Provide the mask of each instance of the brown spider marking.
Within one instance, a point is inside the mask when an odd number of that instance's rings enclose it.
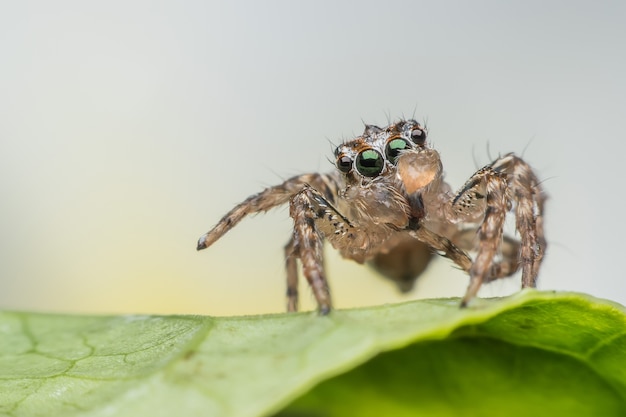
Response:
[[[323,264],[323,244],[326,240],[345,258],[361,263],[367,262],[389,279],[393,280],[403,292],[411,289],[416,279],[429,263],[433,250],[447,257],[470,275],[470,283],[460,305],[465,306],[474,298],[483,283],[512,275],[522,266],[522,287],[535,287],[538,273],[546,248],[543,227],[543,212],[545,197],[536,175],[525,161],[511,153],[498,158],[472,175],[457,193],[452,193],[450,187],[443,179],[443,168],[438,152],[426,144],[426,129],[414,120],[402,120],[383,128],[367,125],[362,135],[339,146],[335,151],[337,170],[326,174],[312,173],[296,176],[247,198],[224,216],[215,227],[198,240],[197,250],[207,248],[249,214],[266,211],[274,207],[288,203],[294,224],[293,234],[284,249],[287,275],[287,310],[298,310],[298,260],[316,299],[320,314],[328,314],[333,307]],[[519,240],[502,235],[506,214],[513,209]],[[467,252],[475,253],[473,260]]]

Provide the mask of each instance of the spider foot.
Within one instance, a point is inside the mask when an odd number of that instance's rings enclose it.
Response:
[[[197,243],[197,248],[196,248],[198,251],[204,249],[208,247],[206,244],[206,240],[207,234],[203,234],[199,239]]]

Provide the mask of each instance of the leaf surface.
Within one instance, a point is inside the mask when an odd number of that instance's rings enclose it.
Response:
[[[218,318],[191,316],[76,316],[14,312],[0,313],[0,416],[206,416],[336,416],[425,415],[429,416],[572,415],[626,415],[626,315],[623,306],[579,294],[526,291],[505,299],[479,300],[470,308],[458,309],[458,299],[421,300],[407,303],[334,312],[325,318],[310,313]]]

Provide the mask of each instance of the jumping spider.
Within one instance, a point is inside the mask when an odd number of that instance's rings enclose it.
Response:
[[[528,164],[512,153],[500,157],[476,172],[455,195],[444,179],[439,153],[426,144],[427,130],[414,120],[401,120],[384,128],[366,124],[364,134],[338,146],[335,151],[336,171],[326,174],[312,173],[296,176],[250,197],[235,207],[220,220],[215,227],[198,240],[197,250],[207,248],[248,215],[288,203],[294,224],[293,235],[285,247],[287,282],[287,311],[296,311],[298,307],[298,282],[297,259],[301,262],[303,272],[314,294],[321,314],[330,313],[332,303],[323,265],[322,243],[326,239],[344,257],[360,263],[369,262],[384,275],[396,282],[401,290],[408,290],[426,266],[433,251],[448,257],[470,275],[470,283],[460,306],[465,306],[475,297],[482,283],[511,275],[522,267],[522,287],[534,287],[546,246],[542,216],[545,197],[537,178]],[[514,208],[519,241],[502,235],[505,215]],[[465,251],[476,252],[473,261]]]

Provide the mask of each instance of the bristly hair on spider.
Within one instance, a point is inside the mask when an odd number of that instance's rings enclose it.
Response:
[[[207,248],[242,220],[245,216],[287,204],[294,223],[292,235],[285,247],[288,311],[298,311],[298,260],[315,297],[321,314],[328,314],[332,308],[331,296],[323,265],[323,244],[326,240],[345,258],[361,263],[369,263],[384,276],[394,281],[402,292],[409,291],[428,264],[434,251],[444,255],[469,274],[469,285],[461,303],[464,307],[474,298],[483,283],[509,276],[522,268],[522,287],[536,287],[537,276],[546,248],[543,223],[544,204],[546,197],[534,172],[524,160],[512,153],[502,156],[475,172],[455,194],[444,180],[442,163],[438,152],[427,145],[427,130],[416,121],[409,119],[392,123],[385,127],[366,125],[363,134],[336,147],[334,153],[336,170],[328,173],[309,173],[296,176],[249,197],[230,211],[208,232],[198,240],[197,250]],[[513,211],[519,239],[505,236],[503,232],[506,214]]]

